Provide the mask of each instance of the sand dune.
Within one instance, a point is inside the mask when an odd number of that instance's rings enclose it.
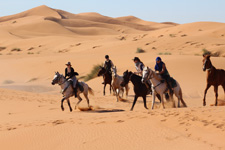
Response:
[[[30,16],[50,16],[58,18],[62,18],[61,17],[57,12],[50,8],[44,5],[41,6],[37,7],[36,7],[32,9],[22,12],[21,13],[9,16],[2,17],[0,18],[0,22],[8,21],[10,20],[14,20],[25,17]]]
[[[225,135],[225,121],[224,112],[225,100],[223,88],[219,86],[219,107],[213,106],[215,100],[213,87],[209,89],[206,101],[208,106],[202,107],[203,94],[206,84],[206,72],[202,72],[202,49],[206,49],[219,56],[211,58],[213,65],[217,68],[225,69],[225,58],[220,56],[225,56],[225,24],[213,22],[199,22],[184,24],[178,24],[169,22],[159,23],[142,20],[133,16],[114,18],[95,13],[88,13],[74,14],[61,10],[50,8],[46,6],[40,6],[21,13],[0,18],[0,107],[1,118],[0,123],[0,144],[2,149],[84,149],[167,149],[171,150],[182,149],[196,149],[200,150],[215,149],[225,149],[224,139]],[[156,101],[156,109],[152,111],[144,109],[142,98],[138,99],[133,112],[129,111],[134,98],[133,85],[129,84],[130,89],[128,98],[123,97],[123,101],[116,102],[116,97],[109,93],[109,86],[106,87],[106,96],[103,95],[102,77],[96,77],[86,83],[94,90],[95,96],[89,95],[91,107],[87,108],[87,102],[81,94],[83,100],[79,106],[80,109],[74,110],[75,105],[78,100],[70,97],[73,112],[69,112],[68,103],[64,102],[65,112],[60,109],[62,96],[58,85],[52,86],[51,81],[56,71],[64,74],[65,64],[70,61],[75,70],[80,73],[79,78],[87,75],[94,65],[103,63],[105,54],[108,54],[118,69],[118,74],[122,75],[125,70],[136,71],[132,58],[138,55],[145,65],[154,68],[156,56],[161,56],[171,75],[178,81],[182,88],[184,100],[187,104],[188,108],[173,108],[170,102],[166,102],[166,109],[162,110],[159,101]],[[147,96],[148,107],[151,106],[152,96]],[[142,48],[146,53],[136,53],[137,48]],[[174,97],[176,105],[178,100]]]

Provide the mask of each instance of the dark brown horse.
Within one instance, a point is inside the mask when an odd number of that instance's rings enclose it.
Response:
[[[133,83],[134,87],[135,96],[134,99],[133,104],[131,110],[132,111],[138,98],[138,97],[142,97],[143,98],[144,106],[147,110],[148,109],[146,103],[146,97],[148,94],[148,90],[145,84],[141,82],[142,77],[139,76],[134,74],[135,73],[129,72],[128,71],[128,70],[123,73],[123,79],[124,79],[122,83],[121,84],[122,88],[123,87],[129,83],[130,80]]]
[[[105,68],[100,66],[100,69],[98,73],[98,76],[102,76],[103,74],[104,84],[103,93],[105,96],[105,88],[108,83],[110,86],[110,93],[111,95],[112,84],[111,86],[112,80],[112,73],[111,72],[106,70]]]
[[[222,69],[216,69],[212,64],[210,60],[210,55],[203,55],[203,71],[206,71],[207,69],[207,85],[204,93],[203,106],[207,105],[205,100],[207,91],[211,86],[214,86],[215,98],[216,96],[215,102],[215,106],[217,106],[218,92],[218,86],[220,86],[220,84],[223,88],[225,93],[225,71]]]

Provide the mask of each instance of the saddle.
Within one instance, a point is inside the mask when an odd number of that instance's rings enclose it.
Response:
[[[170,80],[171,82],[167,84],[171,84],[169,85],[173,88],[177,86],[176,80],[172,77],[170,77]],[[164,83],[165,83],[165,80],[162,80],[159,82]]]
[[[77,89],[78,87],[80,91],[83,92],[84,90],[83,86],[81,85],[79,81],[77,81],[76,88]],[[69,80],[71,85],[73,85],[73,81],[71,80]]]

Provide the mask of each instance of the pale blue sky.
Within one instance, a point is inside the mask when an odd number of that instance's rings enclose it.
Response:
[[[18,13],[40,5],[46,5],[50,7],[64,10],[72,13],[91,12],[97,12],[103,15],[112,17],[116,17],[132,15],[148,21],[163,22],[169,21],[179,23],[187,23],[199,21],[206,21],[225,22],[225,0],[110,0],[73,0],[0,0],[0,16],[4,16]]]

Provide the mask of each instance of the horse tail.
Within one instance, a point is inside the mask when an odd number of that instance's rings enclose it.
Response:
[[[92,95],[94,96],[94,92],[93,89],[88,86],[88,92]]]

